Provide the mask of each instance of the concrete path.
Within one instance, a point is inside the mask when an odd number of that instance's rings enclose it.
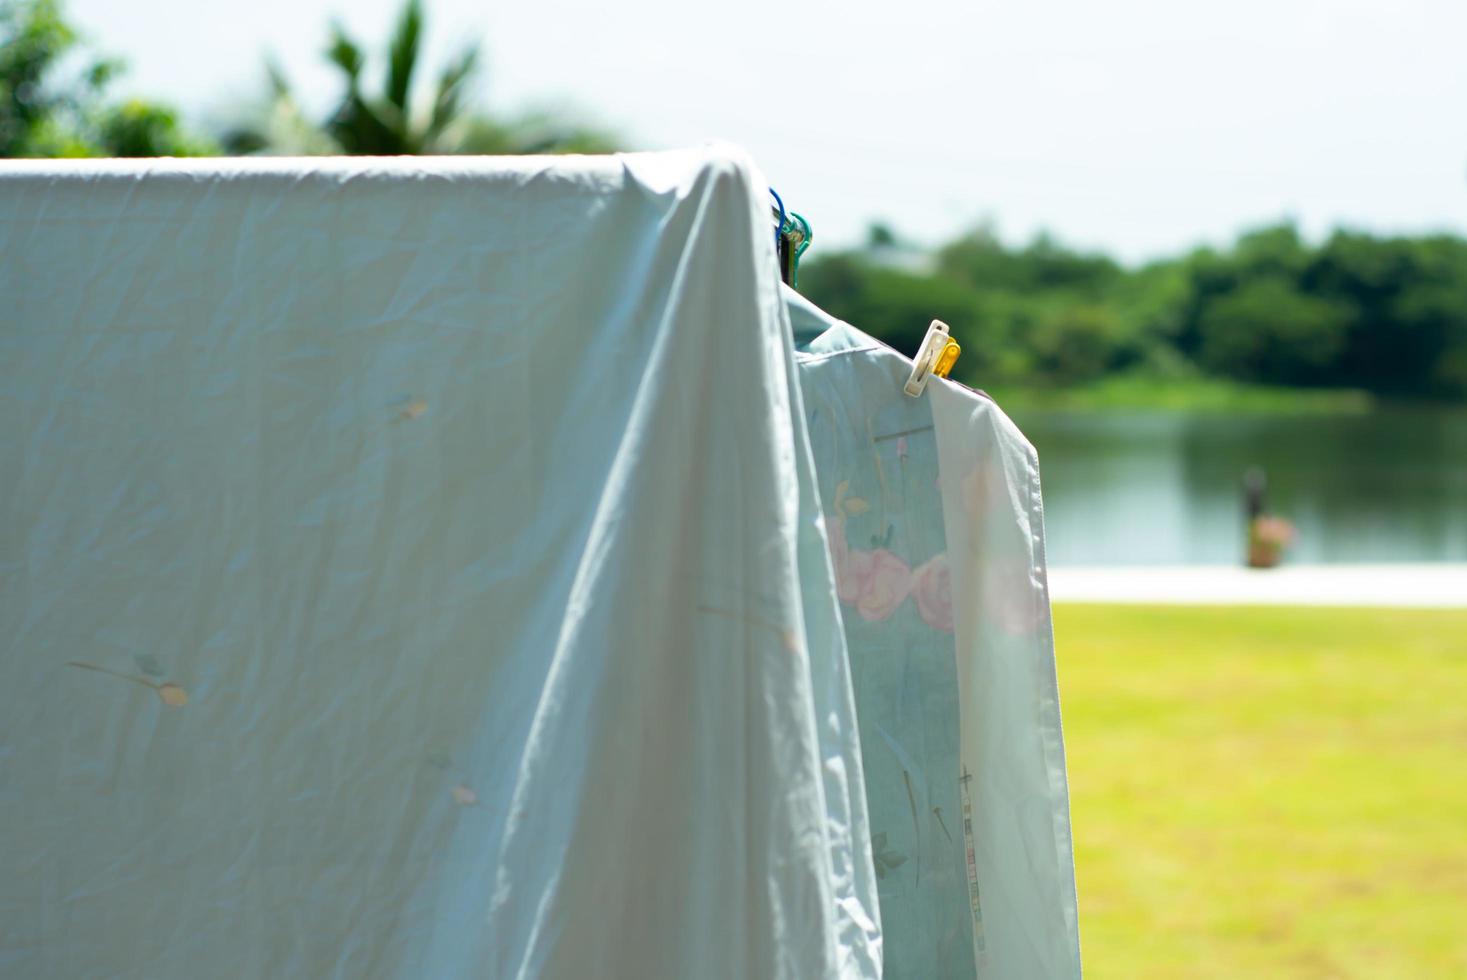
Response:
[[[1049,578],[1053,602],[1104,602],[1150,604],[1250,604],[1432,608],[1467,608],[1467,564],[1300,565],[1261,570],[1224,566],[1124,567],[1074,567],[1050,569]]]

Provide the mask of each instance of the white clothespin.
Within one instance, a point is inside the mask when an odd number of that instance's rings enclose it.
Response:
[[[913,366],[903,392],[912,397],[919,397],[923,392],[931,376],[946,377],[961,350],[959,346],[949,335],[949,326],[938,320],[933,320],[913,361]]]

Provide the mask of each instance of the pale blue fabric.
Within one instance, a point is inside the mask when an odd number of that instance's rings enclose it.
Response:
[[[960,793],[959,710],[953,631],[932,626],[910,596],[878,595],[865,605],[854,584],[843,610],[852,667],[883,929],[884,975],[889,980],[951,980],[975,977],[975,926],[981,930],[981,911],[969,907]],[[844,537],[846,554],[875,555],[890,563],[896,589],[908,592],[910,573],[946,551],[933,421],[928,401],[902,396],[901,385],[908,367],[895,354],[835,323],[828,331],[804,345],[798,367],[829,534]],[[791,310],[798,336],[805,336],[803,311]]]
[[[718,150],[605,158],[34,162],[0,169],[0,976],[15,978],[760,978],[875,977],[881,951],[853,706],[771,241],[764,180],[738,151]]]
[[[762,176],[737,150],[599,158],[26,162],[0,169],[0,976],[121,978],[376,977],[876,978],[887,916],[889,976],[1067,977],[1079,972],[1072,868],[1034,452],[990,402],[942,381],[916,403],[899,395],[905,359],[780,293]],[[791,330],[811,340],[797,369]]]
[[[1080,971],[1072,853],[1044,563],[1042,511],[1034,450],[985,395],[936,379],[922,397],[910,398],[901,390],[912,364],[905,357],[785,290],[851,662],[883,931],[884,975],[889,980],[951,980],[1076,977]]]

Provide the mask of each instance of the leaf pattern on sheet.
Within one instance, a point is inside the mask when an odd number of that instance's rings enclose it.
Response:
[[[135,663],[144,674],[154,678],[162,677],[165,672],[160,660],[154,654],[135,654],[133,658]]]
[[[887,834],[883,831],[872,836],[872,850],[873,862],[878,879],[884,879],[889,872],[893,872],[908,860],[907,856],[887,845]]]
[[[180,686],[173,683],[164,683],[154,688],[165,705],[180,707],[188,703],[187,692]]]
[[[942,815],[942,808],[939,806],[933,806],[932,811],[949,843],[953,843],[953,839],[947,827],[946,823]]]
[[[172,682],[156,683],[145,678],[121,673],[107,668],[81,662],[71,661],[68,666],[104,674],[146,687],[154,691],[165,705],[172,707],[181,707],[188,704],[188,696],[186,690],[181,686]]]
[[[428,411],[428,403],[421,398],[411,396],[399,403],[400,407],[394,417],[393,422],[403,422],[418,419]]]

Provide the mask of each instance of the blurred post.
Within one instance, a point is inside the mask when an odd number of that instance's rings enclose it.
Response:
[[[1259,467],[1250,467],[1244,477],[1244,498],[1247,534],[1247,566],[1255,568],[1273,568],[1281,562],[1284,551],[1297,536],[1293,525],[1281,518],[1268,515],[1265,506],[1267,480],[1265,472]]]
[[[1262,468],[1255,466],[1249,468],[1244,475],[1245,510],[1248,524],[1250,528],[1255,520],[1264,514],[1264,498],[1267,486],[1266,474]]]

